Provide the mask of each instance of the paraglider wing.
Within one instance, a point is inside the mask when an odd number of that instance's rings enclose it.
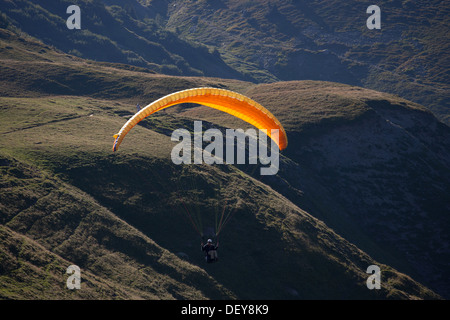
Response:
[[[185,103],[194,103],[202,105],[226,112],[251,124],[258,128],[267,130],[267,135],[277,143],[280,150],[287,148],[287,137],[284,129],[279,121],[265,108],[251,99],[241,94],[227,90],[215,88],[194,88],[173,93],[166,96],[155,101],[143,108],[127,121],[120,131],[114,137],[115,139],[113,147],[113,151],[117,151],[119,146],[126,135],[134,126],[146,117],[156,112],[174,105]],[[278,137],[272,136],[271,129],[278,129]]]

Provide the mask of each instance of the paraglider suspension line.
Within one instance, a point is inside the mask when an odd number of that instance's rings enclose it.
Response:
[[[181,203],[182,201],[183,207],[184,207],[186,212],[188,215],[188,217],[192,224],[195,229],[200,236],[203,236],[202,232],[200,232],[198,228],[194,222],[194,221],[189,211],[184,202],[180,199]]]
[[[217,237],[225,225],[229,222],[236,211],[236,208],[237,207],[233,208],[232,212],[227,215],[226,218],[225,215],[225,211],[226,205],[224,205],[219,223],[216,234]]]

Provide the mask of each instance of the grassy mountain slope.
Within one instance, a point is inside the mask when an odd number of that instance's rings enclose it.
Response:
[[[34,96],[42,94],[79,95],[87,95],[100,98],[105,97],[119,99],[128,99],[132,98],[134,103],[147,103],[158,96],[151,90],[153,86],[164,94],[192,86],[212,86],[218,82],[213,79],[203,78],[174,77],[157,74],[146,69],[124,64],[113,64],[102,62],[95,62],[78,58],[54,49],[32,38],[20,36],[8,30],[0,29],[0,38],[2,59],[0,63],[2,75],[1,81],[2,85],[0,89],[3,96]],[[247,83],[237,80],[228,80],[230,88]]]
[[[295,158],[304,137],[327,131],[343,123],[359,122],[368,108],[351,104],[350,95],[358,96],[362,89],[322,83],[280,83],[276,90],[271,90],[275,98],[282,88],[293,92],[284,95],[297,103],[272,104],[266,87],[240,81],[206,78],[184,78],[159,75],[128,67],[82,60],[53,51],[41,44],[3,31],[1,68],[7,76],[2,79],[2,90],[9,95],[0,98],[1,141],[1,234],[2,298],[81,298],[85,299],[116,298],[206,299],[210,298],[271,299],[326,298],[356,299],[386,298],[407,299],[440,297],[435,293],[384,262],[388,260],[381,247],[376,259],[351,242],[331,220],[325,223],[310,214],[307,204],[316,201],[311,210],[318,216],[339,203],[334,199],[316,199],[328,185],[319,183],[313,195],[311,185],[304,186],[286,176],[288,166],[297,167],[290,174],[292,179],[303,175],[301,158]],[[272,181],[259,181],[233,165],[176,167],[170,160],[171,143],[169,136],[172,130],[192,123],[191,117],[196,114],[220,125],[235,124],[232,117],[207,112],[202,107],[176,108],[153,117],[136,128],[123,144],[119,153],[111,154],[112,136],[135,110],[134,103],[152,100],[174,90],[202,85],[211,85],[241,91],[261,100],[286,124],[293,152],[283,157],[282,172]],[[204,218],[206,227],[214,224],[212,212],[221,206],[217,193],[237,204],[233,216],[221,235],[220,263],[211,266],[205,265],[198,246],[199,239],[182,210],[181,200],[196,209]],[[65,288],[65,268],[71,264],[80,265],[86,290],[70,292]],[[383,285],[381,290],[367,290],[365,269],[373,263],[382,267]],[[180,188],[180,182],[192,180],[197,197],[187,197]],[[318,109],[304,97],[330,100],[324,109]],[[377,245],[369,233],[362,244],[370,249]],[[294,193],[305,197],[298,204],[291,200]],[[293,110],[304,114],[293,119]],[[325,89],[336,93],[324,96]],[[294,88],[306,90],[298,95]],[[373,92],[387,100],[391,97]],[[345,206],[340,213],[347,214]]]
[[[1,259],[2,271],[2,286],[0,292],[1,298],[30,299],[178,299],[233,298],[232,294],[225,290],[202,270],[184,262],[175,255],[160,247],[156,243],[100,205],[90,196],[35,166],[31,166],[13,159],[3,154],[1,159],[2,167],[2,223],[1,227],[2,241]],[[82,289],[71,291],[66,288],[65,269],[72,264],[78,265],[82,271]]]
[[[395,94],[427,106],[448,124],[449,58],[449,26],[447,17],[450,11],[448,3],[444,1],[380,1],[376,3],[381,8],[381,30],[368,30],[365,23],[369,16],[366,12],[367,7],[374,4],[370,1],[294,1],[289,0],[245,1],[224,0],[220,1],[175,1],[169,6],[167,28],[176,32],[183,38],[216,47],[228,64],[245,74],[249,74],[261,82],[270,82],[282,80],[324,80],[361,86]]]
[[[356,85],[395,94],[430,108],[442,122],[449,124],[449,26],[447,17],[450,11],[448,3],[444,1],[413,1],[387,0],[376,3],[381,9],[382,30],[367,30],[367,6],[374,4],[369,1],[300,1],[284,0],[244,1],[225,0],[217,1],[169,1],[115,0],[77,1],[82,15],[82,30],[70,30],[66,28],[67,7],[74,3],[68,0],[61,0],[38,4],[28,0],[13,1],[1,0],[0,26],[33,36],[58,49],[77,56],[94,60],[130,64],[171,75],[208,76],[246,80],[258,83],[294,80],[322,80]]]
[[[206,270],[198,248],[198,237],[187,224],[184,215],[169,205],[181,197],[170,181],[178,179],[178,170],[167,158],[169,150],[168,137],[140,127],[129,143],[142,146],[123,151],[118,157],[109,152],[110,142],[98,137],[106,134],[112,124],[119,125],[123,117],[103,114],[58,122],[50,121],[39,126],[21,129],[20,125],[6,134],[2,134],[2,150],[9,155],[2,157],[2,223],[7,231],[18,233],[36,242],[61,260],[76,264],[108,286],[109,290],[91,298],[105,298],[108,292],[114,291],[117,298],[310,298],[432,298],[437,296],[424,287],[387,266],[381,266],[388,285],[381,291],[369,291],[365,286],[365,268],[376,261],[340,237],[323,224],[266,186],[231,168],[196,168],[197,190],[207,195],[201,202],[192,204],[202,211],[209,212],[208,202],[217,199],[210,196],[211,188],[221,182],[225,191],[242,198],[246,206],[236,212],[222,238],[221,262]],[[4,297],[21,297],[15,288],[24,280],[32,289],[40,279],[22,280],[11,266],[7,273]],[[45,297],[45,294],[23,289],[23,297]],[[25,102],[45,110],[45,104],[40,104],[39,99],[27,98]],[[183,261],[174,254],[180,250],[190,257],[190,262]],[[89,136],[77,134],[84,127],[89,131]],[[49,288],[58,285],[54,274]],[[49,263],[42,261],[43,268],[50,268]],[[137,141],[150,141],[145,147]],[[25,253],[18,258],[28,259]],[[11,159],[10,154],[21,160]]]
[[[66,9],[75,3],[62,0],[39,4],[32,1],[25,0],[11,2],[6,0],[0,2],[2,13],[1,25],[32,36],[55,48],[79,57],[111,62],[130,64],[166,74],[180,75],[217,76],[236,78],[243,78],[241,74],[224,63],[218,54],[210,53],[208,48],[202,45],[190,43],[180,39],[172,33],[163,30],[155,20],[153,7],[140,6],[134,10],[150,13],[142,21],[137,19],[132,12],[128,12],[120,6],[106,6],[99,1],[80,1],[76,3],[80,7],[82,20],[80,30],[69,30],[65,24],[70,15],[66,13]]]

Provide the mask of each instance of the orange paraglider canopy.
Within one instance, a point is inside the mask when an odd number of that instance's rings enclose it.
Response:
[[[194,88],[173,93],[168,95],[153,102],[142,109],[126,122],[119,132],[114,137],[115,139],[113,147],[113,151],[117,151],[119,146],[126,135],[134,126],[146,117],[160,110],[182,103],[194,103],[206,106],[223,111],[241,119],[253,125],[259,129],[266,129],[269,137],[277,143],[280,150],[287,148],[287,138],[286,133],[283,127],[276,117],[265,108],[253,100],[241,94],[227,90],[215,88]],[[277,136],[272,135],[272,129],[277,129]]]

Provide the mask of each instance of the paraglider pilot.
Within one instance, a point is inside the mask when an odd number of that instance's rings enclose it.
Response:
[[[216,245],[213,244],[211,239],[208,239],[206,244],[201,243],[202,251],[204,251],[206,256],[206,262],[210,263],[219,261],[218,260],[217,249],[218,249],[219,243]]]

